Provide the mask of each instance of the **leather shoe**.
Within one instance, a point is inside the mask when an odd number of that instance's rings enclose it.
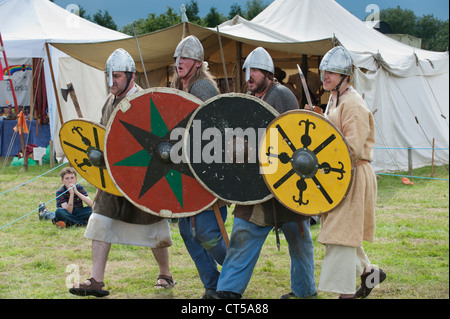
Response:
[[[373,269],[369,272],[361,275],[361,284],[359,288],[356,292],[354,296],[354,298],[366,298],[371,292],[373,288],[382,282],[386,279],[386,273],[382,270],[379,268],[371,268]]]

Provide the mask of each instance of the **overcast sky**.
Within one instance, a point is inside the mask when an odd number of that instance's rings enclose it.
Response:
[[[119,28],[140,18],[146,18],[149,13],[154,13],[158,15],[166,12],[169,6],[178,11],[182,4],[189,4],[192,0],[85,0],[55,0],[54,3],[64,8],[71,4],[76,4],[84,8],[88,14],[92,16],[99,10],[108,11]],[[414,11],[416,16],[420,17],[424,15],[432,14],[437,18],[441,20],[449,20],[449,0],[345,0],[335,0],[342,6],[354,15],[360,19],[364,19],[371,11],[366,12],[366,8],[371,4],[377,5],[380,9],[393,8],[399,6],[403,9],[408,9]],[[248,0],[197,0],[199,8],[199,16],[204,18],[209,11],[211,7],[215,7],[219,12],[227,16],[233,4],[238,4],[244,9]],[[269,4],[273,2],[272,0],[261,0],[265,4]]]

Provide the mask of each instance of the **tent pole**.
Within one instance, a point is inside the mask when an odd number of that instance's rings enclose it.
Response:
[[[226,83],[227,93],[230,93],[230,89],[229,87],[227,71],[226,66],[224,55],[221,38],[219,30],[219,28],[218,26],[216,27],[217,31],[219,44],[221,55],[222,62],[224,73],[225,81]]]
[[[182,39],[183,39],[190,35],[190,33],[189,26],[187,22],[184,22],[183,25],[183,30]]]
[[[10,83],[11,90],[13,97],[14,102],[14,106],[16,114],[19,114],[18,103],[14,87],[12,77],[10,71],[8,62],[1,34],[0,32],[0,51],[4,52],[3,53],[4,61],[6,70],[8,75],[8,79]]]
[[[57,103],[57,107],[60,119],[61,125],[65,124],[64,123],[60,104],[57,90],[56,86],[54,73],[52,64],[51,57],[48,44],[47,42],[45,43],[47,55],[50,69],[53,87],[54,89],[55,98]]]
[[[240,42],[236,42],[236,66],[237,64],[236,78],[235,82],[237,86],[235,87],[235,91],[238,90],[237,92],[241,93],[242,83],[242,65],[241,61],[242,61],[241,55],[242,57],[242,43]]]

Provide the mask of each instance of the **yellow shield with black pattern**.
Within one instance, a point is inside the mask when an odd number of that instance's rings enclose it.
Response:
[[[259,150],[260,169],[267,186],[274,196],[285,206],[294,212],[304,215],[312,216],[330,212],[346,197],[351,185],[353,177],[353,170],[351,154],[346,140],[336,127],[324,117],[313,112],[301,110],[294,110],[282,114],[269,124]]]
[[[96,187],[111,194],[119,196],[123,196],[113,182],[107,171],[104,159],[104,145],[105,127],[101,125],[88,120],[80,119],[68,121],[62,126],[59,133],[61,145],[66,156],[72,165],[83,178]]]

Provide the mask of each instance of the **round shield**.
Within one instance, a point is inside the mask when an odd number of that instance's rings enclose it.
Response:
[[[193,175],[188,166],[177,153],[182,152],[183,138],[187,122],[196,108],[200,105],[201,101],[188,93],[168,88],[152,88],[137,93],[124,99],[114,110],[106,127],[105,146],[105,160],[107,168],[116,186],[130,202],[144,211],[161,217],[170,218],[184,217],[194,215],[212,205],[217,199],[200,185]]]
[[[316,215],[328,212],[338,205],[346,197],[352,181],[353,175],[352,159],[349,148],[345,139],[333,124],[322,116],[312,112],[301,110],[297,110],[284,113],[273,121],[268,127],[260,151],[260,163],[264,179],[268,187],[273,194],[284,206],[297,213],[305,215]]]
[[[228,93],[209,99],[197,109],[187,125],[184,148],[187,152],[188,163],[193,173],[203,186],[217,197],[228,202],[244,205],[253,205],[267,200],[273,197],[265,184],[260,172],[258,158],[258,152],[259,142],[264,134],[267,125],[276,118],[279,113],[268,104],[252,96],[236,93]]]
[[[96,187],[109,193],[119,196],[124,196],[117,188],[109,175],[105,165],[104,156],[104,142],[105,130],[104,126],[84,119],[68,120],[61,128],[59,134],[62,148],[66,156],[72,165],[83,178]]]

